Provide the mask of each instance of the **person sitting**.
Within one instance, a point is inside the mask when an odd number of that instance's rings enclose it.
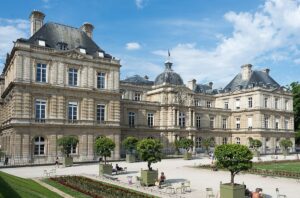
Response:
[[[261,193],[262,191],[262,189],[258,188],[256,188],[255,192],[252,193],[252,198],[262,198],[263,197]]]
[[[124,169],[117,164],[116,165],[116,170],[118,171],[122,171]]]
[[[166,178],[164,172],[161,172],[160,181],[161,182],[165,182]]]

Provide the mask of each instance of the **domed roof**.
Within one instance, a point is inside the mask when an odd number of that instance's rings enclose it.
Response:
[[[165,71],[157,76],[154,83],[156,85],[161,85],[165,83],[167,84],[178,85],[183,85],[183,81],[179,74],[178,74],[172,70],[172,63],[169,61],[168,60],[165,64]]]

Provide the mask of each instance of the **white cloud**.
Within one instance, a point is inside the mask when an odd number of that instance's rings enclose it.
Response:
[[[135,0],[135,3],[138,9],[141,9],[145,7],[148,1],[149,0]]]
[[[6,53],[10,52],[13,46],[13,41],[14,41],[19,38],[27,38],[29,34],[29,23],[27,20],[17,19],[4,19],[0,18],[0,68],[1,70],[2,64],[5,60]]]
[[[130,42],[126,44],[126,49],[129,50],[137,50],[141,48],[141,45],[139,43],[135,42]]]
[[[298,36],[300,31],[300,5],[299,1],[293,0],[267,0],[263,6],[254,13],[246,12],[237,13],[233,12],[229,12],[224,15],[225,19],[233,26],[233,31],[231,36],[227,37],[218,37],[219,43],[214,49],[207,51],[202,50],[194,43],[187,43],[179,44],[170,50],[174,64],[175,71],[181,74],[185,81],[195,78],[199,81],[205,82],[214,81],[218,87],[224,87],[238,72],[242,64],[251,63],[255,65],[264,64],[266,60],[279,61],[289,59],[298,64],[299,50],[297,45],[300,45],[300,36]],[[153,53],[164,56],[168,53],[159,50]],[[261,65],[264,67],[267,65]]]

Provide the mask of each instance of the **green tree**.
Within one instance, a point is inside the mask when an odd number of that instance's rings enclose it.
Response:
[[[295,139],[295,143],[298,145],[300,145],[300,131],[298,131],[297,133],[296,131]]]
[[[132,154],[134,150],[136,150],[137,145],[138,141],[138,139],[134,137],[130,136],[128,136],[128,137],[124,139],[122,143],[123,143],[124,148],[126,149],[127,153]]]
[[[300,130],[300,86],[299,82],[293,82],[292,84],[291,82],[290,88],[292,92],[293,96],[293,102],[294,118],[294,126],[296,131],[299,130]]]
[[[291,140],[289,139],[284,139],[279,142],[280,143],[280,147],[284,149],[283,150],[287,151],[289,148],[293,146],[293,144]]]
[[[95,146],[96,154],[105,158],[104,159],[105,165],[106,163],[106,159],[107,157],[111,157],[111,153],[114,149],[116,145],[115,144],[110,138],[104,137],[98,137],[95,142]]]
[[[223,144],[225,145],[220,145],[216,147],[215,152],[215,157],[217,161],[217,166],[220,168],[224,168],[230,171],[231,175],[231,184],[234,184],[234,179],[235,175],[242,171],[244,171],[252,168],[252,161],[253,155],[252,153],[247,146],[243,145],[235,144]]]
[[[183,138],[179,140],[179,147],[186,150],[187,153],[191,148],[192,150],[192,148],[194,144],[193,140],[187,138]]]
[[[202,144],[205,149],[208,155],[209,151],[209,148],[214,146],[214,139],[211,137],[207,138],[203,139],[203,140]]]
[[[251,148],[252,146],[255,151],[259,151],[257,150],[262,146],[262,142],[261,141],[257,139],[254,139],[251,137],[248,138],[250,145]]]
[[[66,136],[62,137],[57,140],[58,142],[58,144],[61,148],[62,153],[67,157],[69,157],[71,153],[72,147],[77,146],[77,145],[79,141],[77,136],[75,136],[69,135],[71,136]]]
[[[162,155],[162,150],[163,146],[161,142],[159,140],[153,139],[144,139],[140,141],[139,141],[137,145],[137,150],[142,160],[147,162],[148,169],[151,171],[152,169],[151,164],[154,163],[161,161]]]

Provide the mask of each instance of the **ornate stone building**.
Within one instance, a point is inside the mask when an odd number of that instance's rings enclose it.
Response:
[[[121,147],[121,141],[128,136],[135,136],[139,138],[151,137],[160,139],[164,144],[165,152],[173,152],[173,142],[180,137],[187,137],[193,139],[195,143],[193,152],[202,152],[202,142],[204,138],[213,138],[216,144],[236,143],[248,145],[248,136],[262,140],[263,144],[261,151],[265,153],[274,153],[279,144],[279,140],[283,138],[289,138],[294,141],[292,97],[291,93],[273,80],[269,74],[269,70],[259,71],[253,71],[250,65],[243,65],[240,73],[222,90],[214,90],[212,82],[207,85],[197,84],[195,80],[189,81],[186,86],[180,76],[172,70],[172,63],[168,60],[165,64],[165,71],[156,77],[155,81],[150,81],[147,76],[143,77],[136,75],[120,81],[120,62],[100,48],[92,39],[94,25],[85,22],[82,27],[77,28],[55,23],[44,23],[44,14],[38,11],[33,11],[30,16],[31,26],[31,37],[27,39],[18,39],[7,58],[3,72],[0,77],[0,114],[1,130],[0,143],[1,147],[14,163],[46,163],[53,162],[55,158],[61,154],[56,142],[58,138],[67,135],[76,135],[79,139],[79,144],[72,147],[72,151],[75,161],[88,161],[97,159],[93,146],[97,137],[104,135],[114,140],[117,145],[112,155],[112,159],[119,159],[124,152]]]

